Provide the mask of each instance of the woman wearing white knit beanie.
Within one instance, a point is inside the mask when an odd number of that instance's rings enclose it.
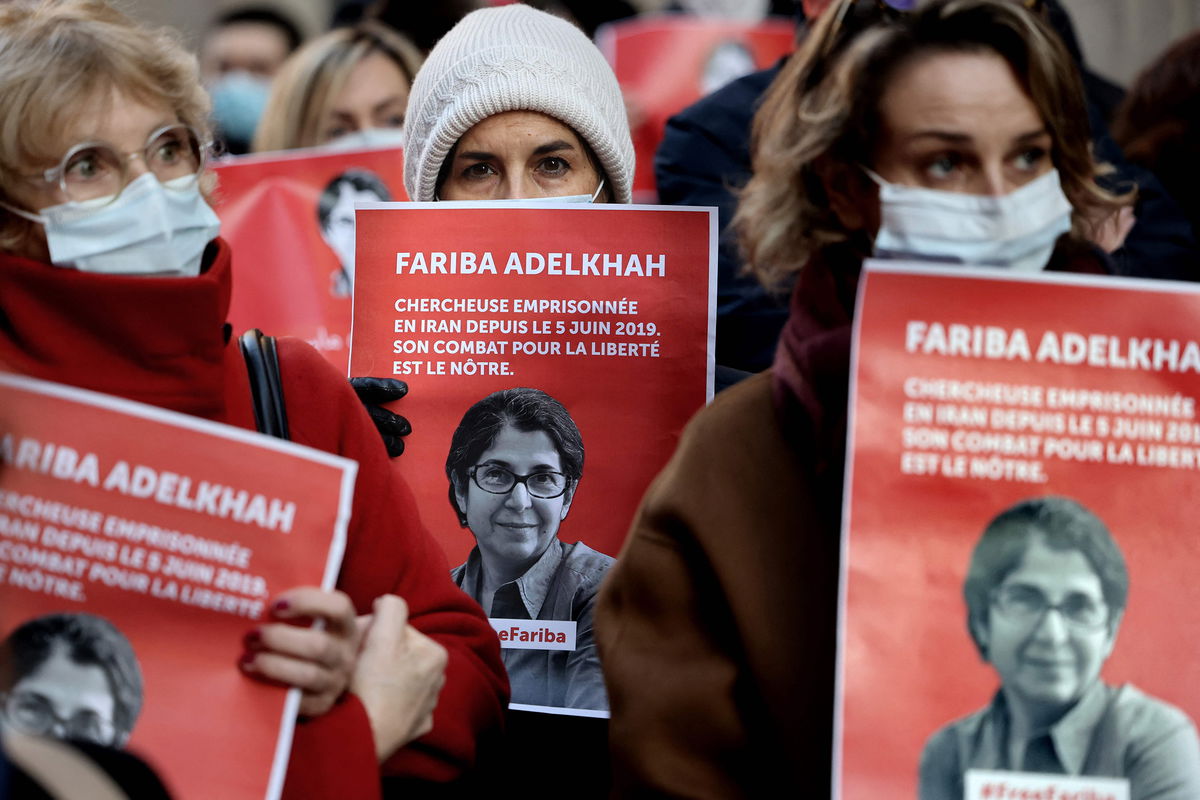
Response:
[[[478,10],[464,17],[434,48],[414,81],[406,114],[405,185],[411,200],[486,200],[587,195],[606,202],[630,203],[635,159],[621,91],[610,66],[583,32],[564,20],[521,4]]]

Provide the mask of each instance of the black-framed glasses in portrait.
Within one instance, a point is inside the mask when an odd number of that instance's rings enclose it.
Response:
[[[1104,627],[1109,621],[1109,610],[1105,601],[1082,592],[1075,591],[1067,593],[1058,603],[1052,603],[1040,589],[1023,584],[1013,584],[996,588],[992,594],[992,605],[999,614],[1013,622],[1032,627],[1040,624],[1049,611],[1057,611],[1068,625],[1083,629],[1096,630]]]
[[[564,474],[556,471],[538,471],[524,475],[520,475],[498,464],[480,464],[469,468],[468,473],[476,485],[483,491],[494,494],[506,494],[514,489],[517,484],[524,484],[530,496],[542,499],[552,499],[564,494],[570,482]]]
[[[80,740],[104,746],[113,746],[116,740],[116,728],[114,722],[91,710],[81,710],[65,718],[59,715],[50,701],[37,692],[15,691],[0,694],[4,718],[13,728],[30,735]]]

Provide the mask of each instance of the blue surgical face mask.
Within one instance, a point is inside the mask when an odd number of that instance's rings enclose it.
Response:
[[[325,143],[324,147],[331,150],[374,149],[403,147],[405,136],[403,126],[395,128],[367,128],[345,134]]]
[[[107,197],[77,203],[73,202],[44,208],[37,214],[6,206],[12,212],[43,225],[52,263],[57,266],[91,273],[193,277],[199,274],[205,248],[219,233],[219,219],[200,193],[196,176],[189,176],[162,183],[150,172],[129,183],[115,199]]]
[[[242,71],[235,71],[226,74],[215,81],[209,89],[213,106],[212,114],[218,128],[229,140],[248,145],[252,139],[270,94],[270,80]]]
[[[1072,207],[1062,190],[1058,173],[1052,170],[1006,195],[995,196],[975,195],[890,183],[868,169],[868,174],[879,184],[880,226],[874,242],[875,258],[913,260],[1008,268],[1017,271],[1041,271],[1047,264],[1059,236],[1070,230]]]

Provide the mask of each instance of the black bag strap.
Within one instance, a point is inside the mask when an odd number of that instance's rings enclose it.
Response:
[[[248,369],[257,431],[283,439],[290,439],[279,369],[279,362],[274,338],[263,334],[259,329],[252,329],[245,332],[238,340]]]

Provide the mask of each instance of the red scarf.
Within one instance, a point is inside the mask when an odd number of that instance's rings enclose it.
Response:
[[[0,253],[0,364],[5,369],[46,380],[73,385],[203,417],[218,418],[224,410],[223,358],[226,341],[224,325],[231,292],[230,247],[218,239],[207,271],[195,278],[92,274]]]

